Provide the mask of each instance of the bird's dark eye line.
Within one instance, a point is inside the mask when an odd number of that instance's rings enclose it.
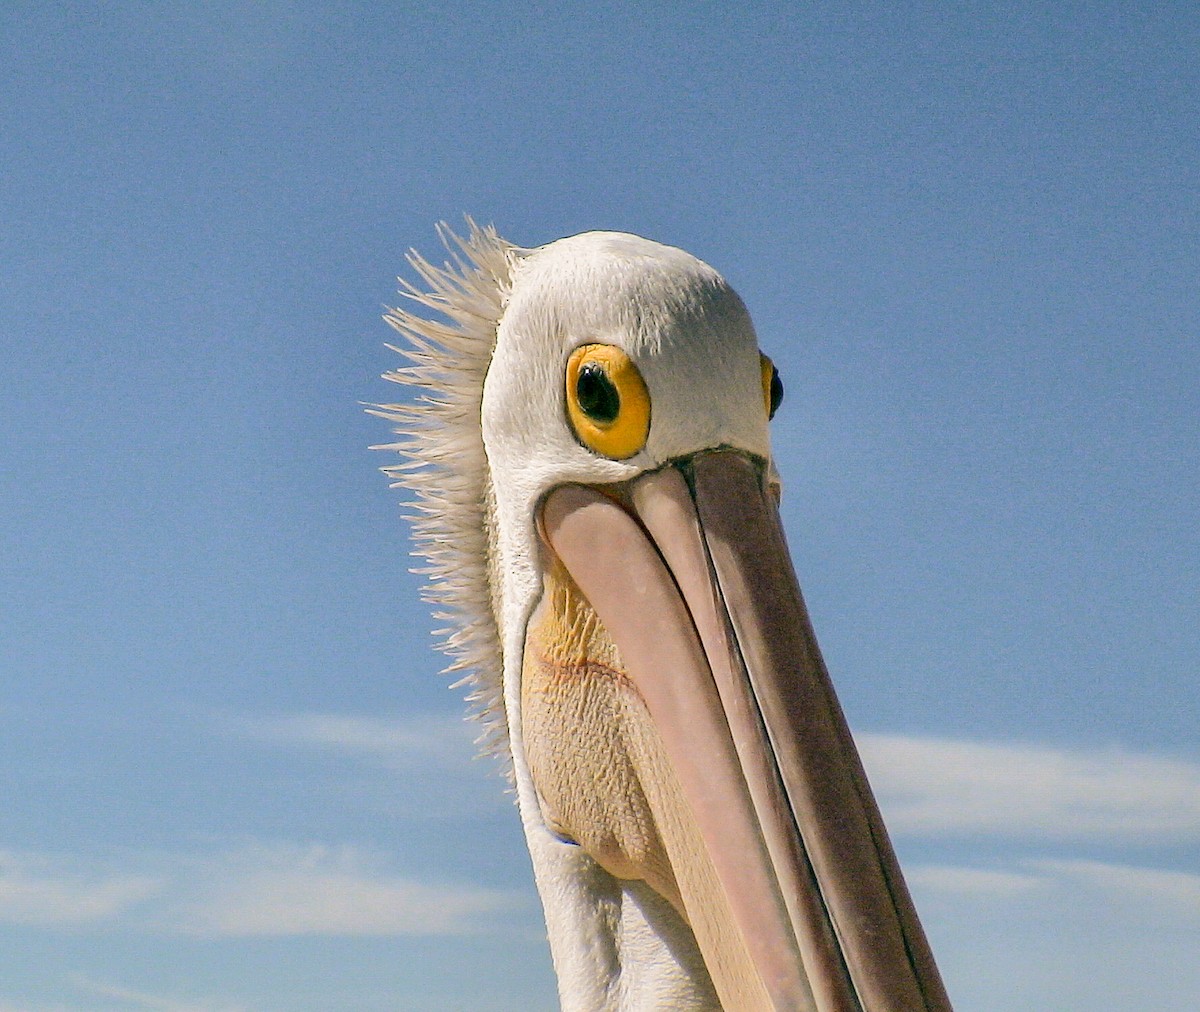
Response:
[[[620,411],[620,396],[616,387],[600,363],[591,362],[583,365],[579,372],[576,384],[576,391],[579,408],[591,419],[599,424],[607,425],[615,421]]]
[[[778,409],[782,402],[784,394],[784,386],[777,368],[772,365],[772,374],[770,384],[770,398],[769,419],[773,419]]]

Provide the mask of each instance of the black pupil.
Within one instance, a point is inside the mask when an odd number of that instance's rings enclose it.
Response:
[[[601,365],[594,363],[586,363],[580,370],[577,378],[576,391],[579,407],[591,420],[604,424],[612,423],[616,419],[620,409],[620,399],[618,391]]]
[[[772,365],[772,374],[770,384],[770,399],[769,418],[773,418],[782,402],[784,394],[784,387],[777,368]]]

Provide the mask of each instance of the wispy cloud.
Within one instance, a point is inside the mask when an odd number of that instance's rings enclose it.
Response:
[[[310,713],[272,716],[240,716],[226,718],[219,723],[225,732],[241,739],[263,744],[320,751],[327,754],[373,761],[392,767],[406,766],[418,762],[462,766],[475,755],[473,741],[478,729],[460,717],[423,716],[402,718]]]
[[[107,921],[126,913],[157,892],[162,883],[154,875],[113,873],[78,867],[72,862],[43,856],[0,852],[0,922],[12,924],[84,925]]]
[[[213,855],[148,854],[126,860],[138,867],[131,871],[100,868],[88,857],[0,854],[0,923],[54,925],[78,930],[119,928],[215,937],[323,935],[394,935],[427,936],[464,935],[498,930],[506,912],[526,904],[522,898],[505,891],[470,885],[418,881],[389,870],[386,859],[353,847],[278,844],[257,845]]]
[[[905,871],[905,879],[913,889],[936,894],[988,896],[997,898],[1023,895],[1044,886],[1043,876],[1026,872],[939,865],[918,865]]]
[[[1200,766],[1180,760],[1118,750],[1085,752],[929,738],[861,734],[856,738],[890,830],[899,835],[918,836],[985,834],[1007,838],[1159,840],[1180,841],[1200,839]]]
[[[1200,875],[1191,872],[1085,860],[1012,859],[1000,870],[917,865],[904,870],[957,1007],[990,1010],[1037,1008],[1175,1012],[1193,1008],[1200,983],[1200,966],[1195,957],[1200,928]]]
[[[265,749],[291,761],[324,765],[331,771],[353,777],[351,789],[359,800],[370,797],[390,812],[403,809],[409,818],[467,824],[468,820],[511,815],[513,799],[499,762],[479,755],[479,727],[458,716],[417,715],[401,717],[313,713],[273,715],[222,715],[209,719],[209,732],[241,748]]]
[[[282,847],[256,847],[198,867],[185,898],[171,914],[176,927],[191,933],[218,936],[278,936],[320,934],[357,935],[450,935],[474,933],[495,927],[497,912],[512,907],[516,899],[506,892],[478,887],[421,883],[390,873],[379,866],[382,862],[354,848]]]
[[[1044,900],[1053,891],[1072,896],[1077,904],[1086,896],[1102,899],[1110,909],[1118,904],[1140,908],[1145,912],[1172,918],[1184,917],[1200,923],[1200,873],[1080,859],[1028,859],[1016,860],[1015,867],[1001,870],[943,865],[916,865],[906,870],[906,879],[916,892],[939,897],[974,897],[981,900],[1030,898],[1039,892]]]
[[[1184,871],[1135,867],[1105,862],[1082,860],[1044,860],[1036,863],[1036,867],[1044,873],[1085,888],[1100,892],[1116,900],[1129,901],[1161,911],[1165,910],[1190,918],[1200,927],[1200,874]]]
[[[79,976],[71,977],[72,983],[81,993],[119,1003],[126,1009],[144,1009],[150,1012],[247,1012],[246,1007],[213,1001],[180,999],[95,981]]]

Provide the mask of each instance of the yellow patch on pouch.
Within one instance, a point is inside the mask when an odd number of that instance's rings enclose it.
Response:
[[[522,720],[527,759],[548,826],[581,846],[609,872],[619,879],[643,879],[684,914],[678,888],[638,770],[637,758],[646,758],[654,767],[666,762],[660,747],[645,740],[649,734],[657,738],[642,700],[627,678],[619,652],[591,607],[557,559],[545,580],[545,595],[527,630],[522,681]],[[645,755],[649,743],[658,756]]]

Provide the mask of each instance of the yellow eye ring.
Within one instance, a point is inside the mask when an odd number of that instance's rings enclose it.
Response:
[[[576,436],[585,447],[612,459],[625,459],[638,453],[644,446],[648,437],[650,418],[650,397],[644,381],[637,367],[625,352],[615,346],[600,344],[588,344],[575,349],[568,360],[565,379],[568,417]]]
[[[774,417],[783,399],[784,393],[784,388],[777,369],[769,357],[760,352],[760,367],[765,406],[769,420]]]

